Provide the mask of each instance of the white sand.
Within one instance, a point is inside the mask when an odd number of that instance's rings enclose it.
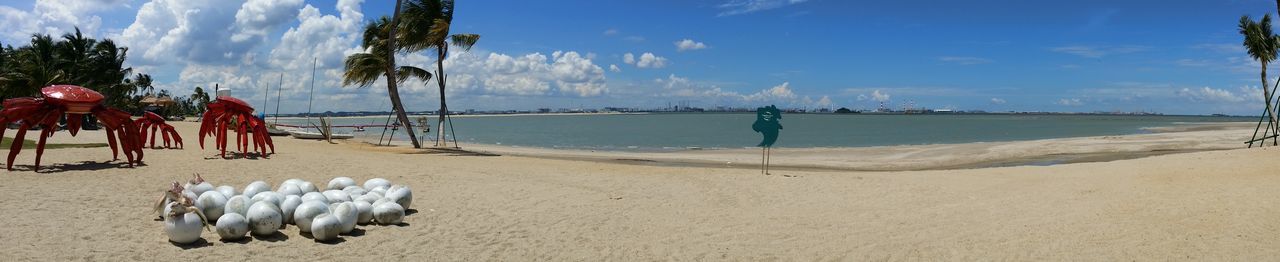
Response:
[[[47,150],[44,162],[51,173],[31,173],[34,151],[23,152],[16,160],[22,170],[5,173],[0,193],[0,252],[10,261],[43,260],[351,260],[416,261],[539,260],[1103,260],[1270,260],[1280,255],[1280,189],[1280,172],[1275,171],[1280,151],[1271,147],[1168,155],[1110,162],[959,170],[887,172],[779,170],[767,177],[752,169],[637,165],[506,156],[495,157],[404,154],[413,150],[277,138],[277,154],[268,159],[218,159],[212,150],[199,150],[193,123],[176,123],[187,141],[187,150],[147,150],[146,166],[125,169],[116,162],[101,164],[110,154],[107,148]],[[413,186],[417,213],[408,216],[404,227],[361,226],[364,235],[343,237],[344,241],[330,246],[304,238],[292,225],[284,230],[285,239],[222,243],[212,231],[204,233],[207,245],[183,248],[168,243],[149,206],[168,181],[185,179],[198,171],[214,184],[232,184],[239,188],[256,179],[275,184],[292,177],[323,184],[336,175],[362,180],[379,176]],[[1136,138],[1085,139],[1044,148],[1048,150],[1069,150],[1076,143],[1108,144]],[[1036,150],[991,146],[990,150]]]

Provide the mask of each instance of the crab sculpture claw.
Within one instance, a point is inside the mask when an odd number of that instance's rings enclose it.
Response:
[[[3,100],[3,110],[0,110],[0,125],[11,123],[21,123],[13,139],[18,143],[11,143],[6,165],[7,170],[13,170],[14,159],[22,150],[22,143],[27,131],[33,127],[40,127],[39,139],[36,147],[35,170],[39,171],[41,159],[48,138],[57,130],[57,123],[65,114],[67,121],[67,129],[72,136],[76,135],[81,127],[84,116],[92,114],[102,122],[113,154],[113,160],[118,158],[118,149],[122,149],[127,158],[129,167],[141,162],[143,157],[142,143],[138,136],[139,131],[127,112],[107,107],[102,103],[104,96],[97,92],[87,88],[71,85],[54,85],[42,88],[40,97],[26,97]],[[6,129],[0,128],[0,138]]]
[[[183,145],[181,136],[177,133],[173,126],[167,124],[164,118],[157,114],[150,112],[145,112],[143,117],[133,121],[138,126],[139,132],[139,139],[145,144],[147,140],[147,131],[150,130],[150,148],[157,148],[156,143],[157,131],[162,138],[163,146],[160,148],[167,148],[171,149],[176,148],[181,149]]]

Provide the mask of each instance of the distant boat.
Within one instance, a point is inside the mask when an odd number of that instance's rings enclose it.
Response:
[[[318,140],[321,139],[325,139],[325,137],[322,133],[296,130],[294,131],[288,131],[289,135],[295,138],[302,139],[314,139]],[[333,133],[330,139],[350,139],[355,138],[353,134],[349,134]]]

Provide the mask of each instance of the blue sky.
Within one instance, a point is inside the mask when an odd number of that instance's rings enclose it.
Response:
[[[931,108],[1066,111],[1151,111],[1174,114],[1257,114],[1261,109],[1258,69],[1239,46],[1236,24],[1241,15],[1275,14],[1276,3],[1262,0],[1108,1],[988,1],[705,0],[701,1],[459,1],[454,31],[482,34],[483,38],[472,52],[456,52],[445,64],[451,76],[449,95],[452,109],[514,109],[598,107],[657,107],[680,102],[698,106],[757,106],[875,108],[882,102],[897,108],[908,102]],[[341,58],[358,51],[359,27],[366,21],[391,12],[390,1],[265,1],[170,0],[4,1],[0,3],[0,43],[21,45],[33,33],[60,34],[77,25],[95,37],[110,37],[130,47],[130,65],[157,78],[158,86],[185,95],[195,86],[224,85],[246,101],[263,101],[262,86],[285,78],[282,112],[305,112],[312,56],[319,58],[316,110],[386,110],[385,86],[364,88],[340,87]],[[403,90],[410,111],[437,108],[435,86],[413,82]],[[401,62],[433,69],[434,58],[424,53],[402,55]]]

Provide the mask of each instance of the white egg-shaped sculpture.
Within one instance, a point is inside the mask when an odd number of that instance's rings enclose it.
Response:
[[[355,228],[359,215],[357,207],[352,202],[345,202],[341,203],[338,203],[336,207],[331,208],[331,213],[338,219],[341,224],[341,233],[345,234],[350,232]]]
[[[183,196],[187,197],[194,201],[198,199],[199,195],[194,193],[193,191],[190,191],[190,189],[184,189],[182,192]]]
[[[231,186],[227,185],[221,185],[223,186],[218,186],[215,190],[223,194],[225,197],[229,198],[238,194],[235,188]]]
[[[311,182],[307,182],[303,182],[298,184],[296,184],[302,192],[304,194],[312,192],[319,192],[318,188],[312,183]]]
[[[229,213],[237,213],[247,217],[248,210],[253,203],[251,199],[242,195],[238,195],[232,197],[228,199],[224,207],[224,214]]]
[[[215,226],[217,233],[223,241],[230,241],[244,238],[249,231],[249,222],[245,217],[237,213],[229,213],[223,215],[217,219],[217,222]]]
[[[305,201],[298,206],[294,212],[293,218],[295,225],[297,225],[300,231],[305,232],[310,232],[312,222],[318,215],[329,213],[329,208],[324,202],[318,201]]]
[[[303,193],[299,187],[295,184],[284,184],[279,187],[276,192],[283,195],[290,195],[301,196]]]
[[[288,195],[281,203],[280,208],[282,213],[284,217],[283,223],[288,224],[293,224],[293,213],[302,202],[301,197],[294,195]]]
[[[322,241],[327,241],[336,239],[342,228],[341,222],[333,214],[322,214],[317,217],[314,220],[311,224],[311,228],[310,232],[315,240]]]
[[[375,187],[375,188],[368,191],[370,193],[376,193],[380,195],[380,196],[384,196],[386,193],[389,186],[378,186],[380,187]]]
[[[292,184],[296,186],[297,185],[301,184],[301,183],[306,181],[301,179],[295,178],[291,178],[286,180],[281,183],[281,186]]]
[[[264,191],[266,192],[261,192],[252,197],[253,202],[269,202],[278,207],[283,200],[284,199],[284,195],[271,191]]]
[[[327,199],[331,203],[344,202],[348,202],[353,201],[347,193],[340,190],[328,190],[323,192],[323,194]]]
[[[327,185],[326,190],[341,190],[347,187],[356,185],[356,182],[352,178],[346,177],[336,177],[330,181]]]
[[[389,202],[394,203],[394,201],[389,200],[391,199],[383,198],[379,198],[381,199],[377,199],[375,202],[371,203],[375,208],[383,203],[385,203]]]
[[[394,201],[400,205],[407,210],[410,208],[412,201],[412,193],[411,189],[407,186],[403,186],[399,187],[394,187],[387,192],[383,197]]]
[[[224,214],[225,206],[228,199],[219,192],[215,190],[211,190],[201,194],[199,198],[196,201],[196,207],[201,210],[207,219],[216,219]]]
[[[181,215],[171,217],[166,214],[165,217],[164,229],[170,241],[180,244],[187,244],[192,243],[199,239],[204,223],[196,212],[188,212]],[[169,209],[177,208],[177,203],[171,203]]]
[[[382,199],[382,196],[375,193],[369,193],[356,198],[354,201],[357,202],[364,202],[368,204],[371,204],[375,202],[379,199]]]
[[[300,196],[303,201],[303,202],[312,201],[319,201],[323,202],[327,205],[329,201],[327,197],[322,193],[316,192],[310,192]]]
[[[402,222],[405,215],[405,209],[394,202],[388,201],[374,206],[372,211],[374,220],[379,224],[388,225],[399,224]]]
[[[283,217],[279,208],[270,202],[263,201],[255,203],[251,206],[246,217],[249,222],[251,232],[255,235],[265,236],[273,234],[277,232],[283,223]]]
[[[388,187],[392,185],[390,181],[382,178],[375,178],[364,181],[363,188],[371,192],[374,188],[381,187]]]
[[[373,207],[371,203],[360,201],[351,202],[356,206],[357,212],[357,224],[363,225],[370,223],[373,217],[372,212]]]
[[[269,184],[263,181],[254,181],[247,185],[243,191],[242,190],[242,195],[244,195],[251,198],[257,194],[257,193],[271,191],[271,188]]]
[[[198,195],[202,195],[205,192],[214,190],[215,188],[211,183],[207,182],[201,182],[201,183],[188,186],[187,189],[191,190],[194,194]]]
[[[349,194],[353,199],[357,196],[367,194],[365,193],[369,192],[362,187],[358,186],[351,186],[341,190]]]

